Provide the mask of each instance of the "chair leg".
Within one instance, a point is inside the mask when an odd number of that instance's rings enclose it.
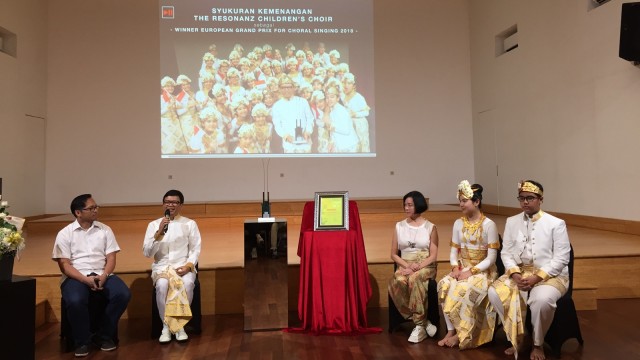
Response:
[[[390,295],[388,295],[388,318],[389,316],[388,323],[389,323],[388,332],[391,333],[402,323],[406,320],[399,312],[394,303]]]
[[[571,338],[576,338],[580,344],[584,343],[582,337],[576,310],[572,297],[566,296],[558,301],[555,315],[552,323],[545,337],[545,341],[551,348],[554,355],[559,357],[561,353],[561,348],[565,341]]]
[[[155,287],[152,287],[151,312],[151,325],[150,334],[151,338],[155,339],[159,338],[162,331],[163,325],[162,321],[159,316],[159,311],[157,306],[156,297]]]
[[[74,350],[74,343],[72,329],[67,315],[66,308],[66,303],[63,297],[61,300],[61,316],[60,327],[61,325],[60,333],[60,337],[64,344],[64,351],[67,352]]]
[[[192,317],[185,327],[189,333],[196,334],[201,334],[202,330],[201,298],[201,294],[200,285],[199,279],[196,278],[193,296],[193,299],[191,305]]]
[[[431,323],[437,327],[439,332],[441,327],[440,324],[440,308],[438,300],[437,283],[434,279],[430,279],[428,283],[428,291],[427,295],[428,299],[427,318]]]

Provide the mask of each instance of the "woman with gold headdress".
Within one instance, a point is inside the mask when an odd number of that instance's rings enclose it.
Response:
[[[329,148],[330,152],[337,153],[350,153],[357,152],[358,146],[358,138],[351,118],[347,109],[340,103],[341,93],[339,83],[334,86],[328,85],[325,90],[326,98],[326,104],[323,116],[324,128],[329,134],[330,141]]]
[[[162,154],[182,154],[187,152],[187,146],[186,141],[177,113],[177,108],[179,104],[174,95],[176,83],[171,77],[165,76],[161,81],[161,148]]]
[[[200,121],[200,130],[193,135],[189,141],[190,153],[195,154],[204,154],[227,153],[227,146],[224,132],[219,129],[218,124],[222,117],[218,111],[212,107],[207,107],[201,111],[199,115]]]
[[[355,130],[358,136],[359,144],[358,150],[361,152],[370,152],[369,126],[367,118],[370,108],[362,95],[356,91],[355,76],[351,73],[346,73],[342,80],[344,91],[344,103],[348,110],[353,121]]]
[[[496,315],[489,301],[487,294],[490,285],[497,276],[495,262],[500,245],[496,224],[482,213],[481,208],[483,187],[478,184],[471,185],[466,179],[458,185],[458,198],[463,217],[454,222],[450,255],[450,262],[453,267],[450,273],[438,282],[438,294],[448,331],[445,337],[438,342],[439,346],[458,347],[462,350],[477,347],[492,340],[495,324]]]
[[[253,107],[252,112],[252,116],[254,120],[253,124],[255,136],[255,149],[257,153],[271,153],[271,141],[273,130],[273,124],[267,121],[269,114],[267,107],[264,104],[260,103]]]
[[[235,149],[238,144],[239,140],[239,136],[238,131],[242,126],[251,122],[249,107],[249,102],[244,98],[240,98],[233,101],[230,106],[232,113],[234,117],[229,125],[227,137],[227,141],[229,149]]]
[[[199,72],[199,80],[207,76],[211,76],[215,77],[218,67],[216,64],[216,60],[214,55],[208,52],[203,55],[202,62],[202,66]],[[198,87],[202,88],[202,82],[200,82]]]
[[[213,88],[209,93],[209,97],[215,101],[213,107],[221,114],[221,118],[218,123],[219,128],[224,129],[225,135],[228,130],[233,116],[229,107],[230,103],[226,90],[224,86],[220,84],[215,84]]]
[[[182,130],[186,139],[190,139],[199,128],[199,121],[197,111],[197,103],[195,99],[195,95],[191,87],[191,79],[185,75],[179,75],[176,82],[180,85],[181,89],[180,93],[176,96],[177,104],[177,115],[178,115]]]
[[[397,266],[393,278],[389,281],[388,290],[390,296],[401,315],[405,318],[413,321],[415,326],[408,340],[409,342],[416,343],[420,342],[428,336],[434,336],[438,329],[426,318],[428,281],[435,278],[437,269],[438,233],[435,225],[421,216],[428,208],[428,204],[424,196],[419,191],[413,191],[406,194],[403,198],[403,207],[407,219],[396,223],[392,239],[391,258]]]

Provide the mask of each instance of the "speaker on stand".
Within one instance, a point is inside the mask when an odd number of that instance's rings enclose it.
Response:
[[[636,2],[632,3],[626,3],[622,4],[620,37],[619,52],[619,57],[632,62],[636,65],[640,64],[640,2]]]

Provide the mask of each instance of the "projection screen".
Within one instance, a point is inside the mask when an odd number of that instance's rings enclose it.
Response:
[[[330,157],[372,157],[376,155],[373,47],[373,19],[372,0],[277,1],[239,0],[160,0],[160,151],[163,158]]]

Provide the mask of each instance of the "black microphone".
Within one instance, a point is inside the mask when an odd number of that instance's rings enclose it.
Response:
[[[170,217],[170,210],[168,209],[166,209],[164,214],[165,218],[169,219]],[[163,235],[164,233],[165,235],[168,230],[168,224],[165,224],[163,231]]]

